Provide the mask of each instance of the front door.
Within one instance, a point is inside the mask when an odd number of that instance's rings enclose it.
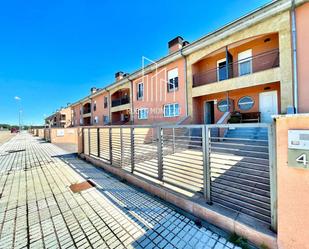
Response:
[[[274,115],[278,114],[278,106],[277,95],[277,91],[269,91],[271,92],[266,92],[260,93],[259,98],[259,110],[261,113],[261,122],[268,123],[272,122],[272,120],[271,116]]]
[[[214,101],[207,101],[209,102],[205,102],[204,107],[204,123],[207,124],[213,124],[214,122]]]

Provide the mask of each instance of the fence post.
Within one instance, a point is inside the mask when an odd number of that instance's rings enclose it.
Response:
[[[135,165],[134,160],[134,153],[135,155],[134,148],[134,127],[131,127],[130,130],[131,146],[131,173],[134,173],[134,165],[135,167],[134,163]]]
[[[88,153],[90,156],[91,152],[90,150],[91,148],[90,144],[91,142],[90,136],[91,132],[90,134],[90,128],[88,128]]]
[[[124,156],[123,139],[123,129],[124,128],[120,127],[120,155],[121,153],[120,158],[121,156],[120,161],[120,166],[122,169]]]
[[[85,145],[84,142],[84,128],[81,129],[82,133],[82,153],[84,154],[85,153],[84,146]]]
[[[172,131],[173,146],[173,155],[175,152],[175,129],[173,126]]]
[[[277,177],[276,156],[276,141],[275,126],[272,124],[268,126],[268,143],[269,159],[269,163],[270,183],[270,189],[271,219],[271,228],[273,231],[277,231]]]
[[[202,129],[202,138],[203,158],[203,179],[204,195],[204,199],[205,197],[207,203],[210,204],[212,204],[211,197],[211,184],[210,165],[210,148],[209,150],[210,142],[210,129],[206,124]]]
[[[110,165],[112,165],[112,129],[113,128],[109,127],[109,153]]]
[[[158,161],[158,178],[161,182],[163,179],[163,162],[162,143],[162,131],[163,131],[161,127],[157,127],[157,145]]]
[[[97,128],[97,155],[100,159],[100,128]]]

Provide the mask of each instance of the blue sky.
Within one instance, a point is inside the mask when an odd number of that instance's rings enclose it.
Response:
[[[178,0],[134,1],[90,0],[37,1],[12,0],[8,1],[0,1],[0,123],[18,124],[19,104],[23,111],[23,123],[28,124],[43,124],[43,114],[50,114],[58,108],[83,97],[88,94],[92,86],[102,87],[113,82],[115,71],[131,72],[141,67],[141,60],[142,56],[153,59],[157,59],[167,54],[167,42],[179,35],[191,42],[229,22],[270,1],[268,0],[219,0],[215,1],[203,0],[182,1]],[[21,101],[14,100],[14,96],[19,96]]]

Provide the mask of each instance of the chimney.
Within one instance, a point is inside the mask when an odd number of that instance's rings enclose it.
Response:
[[[90,89],[91,93],[92,94],[96,93],[98,89],[95,87],[93,87]]]
[[[183,47],[183,38],[179,36],[177,36],[177,37],[168,42],[169,53],[172,53],[177,51]]]
[[[124,75],[125,74],[121,71],[120,71],[116,73],[115,72],[115,77],[116,81],[118,81],[122,79],[123,79]]]
[[[190,44],[188,41],[184,41],[182,47],[184,47]]]

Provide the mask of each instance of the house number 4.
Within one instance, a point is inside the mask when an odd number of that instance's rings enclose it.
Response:
[[[296,158],[296,160],[298,163],[302,163],[305,167],[308,163],[307,156],[306,154],[301,154],[300,156]]]

